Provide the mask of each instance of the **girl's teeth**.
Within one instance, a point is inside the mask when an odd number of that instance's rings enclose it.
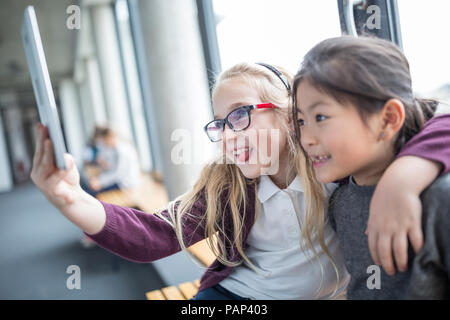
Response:
[[[233,151],[233,155],[238,157],[242,152],[245,152],[249,150],[248,148],[242,148],[244,149],[240,149],[236,151]]]
[[[321,157],[317,157],[312,161],[317,162],[328,159],[332,156],[319,156]]]

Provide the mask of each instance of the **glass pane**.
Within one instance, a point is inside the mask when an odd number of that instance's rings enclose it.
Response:
[[[229,114],[228,119],[228,120],[232,125],[235,130],[241,130],[246,127],[247,127],[249,123],[248,112],[244,109],[237,109]]]
[[[139,80],[138,71],[134,51],[134,46],[131,32],[129,11],[126,0],[117,0],[115,3],[115,10],[117,22],[117,28],[120,48],[122,55],[126,89],[128,94],[130,111],[132,119],[132,124],[135,136],[135,143],[139,153],[142,169],[146,171],[150,171],[152,167],[151,158],[151,152],[148,137],[141,91]]]
[[[419,94],[428,97],[433,97],[437,98],[443,102],[450,103],[450,50],[448,36],[448,32],[450,29],[450,20],[448,16],[450,12],[450,1],[446,0],[414,1],[402,0],[398,0],[399,16],[401,27],[404,51],[409,61],[411,71],[414,90]],[[450,112],[449,106],[441,106],[441,108],[445,108],[446,112]]]
[[[239,62],[262,62],[282,66],[294,74],[299,67],[305,53],[322,39],[341,35],[339,20],[337,0],[311,1],[289,0],[214,0],[213,4],[216,15],[217,25],[217,34],[223,70]]]

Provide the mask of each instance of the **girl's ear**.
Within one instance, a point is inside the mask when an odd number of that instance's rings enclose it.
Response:
[[[382,112],[382,119],[383,125],[381,135],[381,139],[390,140],[398,132],[399,132],[403,125],[405,120],[405,108],[403,104],[400,100],[396,99],[389,99],[383,107]]]

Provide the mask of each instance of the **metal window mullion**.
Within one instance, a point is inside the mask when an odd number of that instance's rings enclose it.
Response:
[[[138,71],[139,81],[141,88],[142,100],[143,102],[147,133],[149,138],[151,154],[152,169],[163,173],[163,165],[161,149],[157,126],[159,125],[156,120],[150,81],[148,75],[148,69],[146,59],[145,48],[142,33],[139,12],[139,7],[138,0],[127,0],[130,20],[130,24],[134,47],[136,63]]]
[[[196,0],[198,16],[199,27],[202,40],[205,63],[207,71],[208,82],[209,84],[210,94],[216,77],[221,71],[221,63],[217,37],[215,13],[213,7],[212,0]]]
[[[386,0],[387,14],[389,22],[389,26],[390,30],[391,40],[395,43],[403,50],[403,45],[402,41],[400,24],[398,7],[397,0]]]

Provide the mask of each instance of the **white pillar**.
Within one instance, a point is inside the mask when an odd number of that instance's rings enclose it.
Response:
[[[28,180],[31,169],[31,158],[28,152],[24,135],[23,120],[23,113],[17,100],[17,96],[15,92],[9,92],[2,94],[1,99],[1,104],[7,107],[4,114],[6,130],[8,133],[8,137],[12,161],[13,163],[13,173],[16,180],[20,182]]]
[[[208,84],[202,50],[202,46],[196,14],[195,2],[191,0],[155,0],[149,1],[141,0],[139,4],[140,10],[140,17],[148,62],[149,75],[158,126],[159,136],[164,140],[160,141],[163,161],[163,171],[164,181],[171,199],[189,190],[197,179],[205,160],[210,158],[215,149],[204,133],[203,127],[212,117],[210,105]],[[190,147],[185,151],[189,164],[175,164],[172,158],[172,150],[184,140],[176,141],[171,141],[172,134],[177,131],[179,133],[188,132],[191,136],[183,141]]]
[[[3,126],[3,122],[1,112],[0,113],[0,192],[5,192],[11,190],[13,187],[13,183],[11,170],[9,161],[8,157],[8,153],[5,136],[5,131]]]
[[[134,130],[137,150],[139,155],[141,167],[143,171],[148,172],[152,169],[151,151],[150,148],[148,132],[146,123],[142,95],[140,89],[139,77],[137,68],[132,36],[130,26],[129,14],[126,0],[116,1],[116,14],[118,21],[118,27],[126,79],[132,123],[134,124]]]
[[[89,135],[93,132],[95,125],[95,119],[92,115],[92,104],[88,86],[86,82],[77,83],[77,90],[79,95],[79,99],[81,108],[81,113],[83,121],[83,126],[85,134],[85,138],[84,142],[87,143]]]
[[[101,76],[96,55],[93,37],[93,29],[88,6],[83,0],[81,15],[81,28],[77,39],[76,50],[76,59],[74,71],[74,79],[79,91],[79,98],[82,109],[84,129],[86,137],[85,142],[89,139],[91,134],[94,130],[95,125],[105,125],[107,121]]]
[[[105,105],[99,68],[97,60],[95,56],[91,56],[84,59],[86,72],[85,75],[88,83],[89,93],[91,98],[93,115],[95,119],[95,124],[99,125],[103,125],[107,124],[107,118]]]
[[[119,48],[117,37],[112,4],[107,1],[93,1],[90,5],[91,20],[94,33],[94,40],[99,64],[108,119],[113,128],[117,131],[119,135],[128,140],[133,141],[130,120],[121,64]]]
[[[75,85],[71,79],[65,79],[60,82],[59,91],[62,121],[64,122],[64,130],[68,152],[72,154],[76,160],[77,166],[81,168],[83,161],[83,151],[86,139],[83,130],[80,105]]]

